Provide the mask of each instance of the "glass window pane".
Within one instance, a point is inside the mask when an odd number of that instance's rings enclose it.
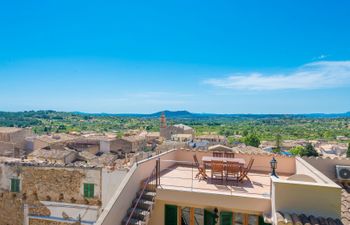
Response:
[[[204,225],[204,210],[199,208],[195,208],[194,213],[194,217],[195,217],[194,219],[195,225]]]
[[[254,215],[248,215],[248,225],[258,225],[258,216]]]
[[[234,225],[243,225],[244,223],[244,215],[241,213],[234,213]]]
[[[190,225],[190,208],[188,207],[184,207],[183,209],[182,207],[181,220],[181,225]]]

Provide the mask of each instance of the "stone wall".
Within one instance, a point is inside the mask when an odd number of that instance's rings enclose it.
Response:
[[[8,192],[2,192],[4,193],[0,193],[0,225],[22,225],[23,223],[23,217],[24,219],[22,204],[22,198],[17,194],[12,193]]]
[[[191,129],[186,130],[180,127],[172,126],[167,126],[169,127],[161,128],[160,129],[160,136],[166,139],[166,140],[170,140],[172,135],[177,134],[191,134],[192,136],[194,135],[194,131]]]
[[[22,178],[22,192],[27,194],[28,196],[32,195],[37,196],[38,200],[43,201],[48,201],[63,202],[80,204],[99,205],[101,204],[100,195],[96,194],[94,198],[89,199],[85,199],[83,195],[83,186],[84,180],[87,176],[83,169],[49,168],[27,167],[23,167],[21,176]],[[99,182],[95,187],[95,193],[98,193],[100,185]]]
[[[6,142],[0,141],[0,156],[11,157],[15,156],[14,155],[15,144],[14,146],[14,144],[10,142]]]

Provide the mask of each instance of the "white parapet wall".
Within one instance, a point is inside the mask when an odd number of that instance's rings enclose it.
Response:
[[[277,211],[284,212],[318,216],[336,218],[340,218],[341,214],[341,193],[342,189],[335,183],[301,158],[296,158],[296,174],[306,175],[313,178],[313,182],[293,180],[285,180],[277,178],[273,176],[271,177],[272,181],[272,212],[274,216]],[[273,218],[275,222],[277,218]]]

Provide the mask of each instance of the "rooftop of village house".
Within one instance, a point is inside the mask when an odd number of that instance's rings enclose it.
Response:
[[[145,140],[145,136],[137,135],[133,135],[131,136],[125,136],[121,138],[121,139],[125,140],[129,142],[134,142],[141,141]]]
[[[21,130],[23,130],[23,128],[11,127],[0,127],[0,133],[12,133],[17,132]]]
[[[181,129],[188,130],[192,130],[193,128],[189,126],[182,124],[178,124],[174,125],[174,127],[183,128]]]
[[[73,150],[65,148],[63,149],[48,149],[42,148],[44,149],[39,149],[35,150],[27,156],[30,158],[38,158],[43,159],[58,160],[62,159],[67,156],[71,154],[75,154],[77,152]]]
[[[207,139],[214,139],[218,140],[222,139],[226,139],[226,137],[222,135],[212,134],[202,134],[204,135],[200,135],[196,136],[196,138]]]
[[[78,136],[74,135],[67,134],[63,133],[56,133],[54,134],[49,134],[37,136],[35,138],[39,140],[50,144],[51,143],[61,142],[68,141],[72,140],[77,139]]]

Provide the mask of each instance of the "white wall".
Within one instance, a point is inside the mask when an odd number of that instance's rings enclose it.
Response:
[[[85,169],[82,171],[85,175],[86,176],[82,179],[80,187],[80,193],[83,197],[84,195],[84,183],[88,183],[95,184],[94,189],[94,197],[99,198],[101,199],[102,191],[102,185],[101,183],[102,179],[101,175],[102,175],[101,169]],[[73,169],[74,171],[74,168]]]
[[[299,182],[285,181],[279,181],[275,178],[273,178],[272,195],[272,204],[273,214],[276,211],[310,215],[335,218],[340,218],[341,212],[341,188],[339,187],[326,186],[326,185],[321,186],[318,184],[308,184]]]
[[[8,166],[2,163],[0,165],[0,190],[9,191],[10,191],[11,187],[11,178],[19,178],[15,167]],[[22,184],[22,182],[21,181],[20,184],[20,188]]]
[[[102,208],[104,208],[110,200],[111,200],[117,189],[128,172],[128,170],[126,169],[111,171],[109,171],[103,168],[102,173]]]
[[[110,152],[110,141],[106,141],[102,140],[100,142],[100,151],[106,153],[106,152]]]
[[[89,223],[94,223],[97,219],[98,217],[99,207],[97,206],[84,205],[67,203],[57,202],[45,201],[41,201],[42,205],[43,204],[50,210],[51,214],[49,217],[45,217],[48,219],[56,220],[61,218],[62,219],[63,219],[63,215],[62,217],[63,212],[70,217],[70,219],[74,220],[78,220],[80,214],[82,221],[85,221]]]

